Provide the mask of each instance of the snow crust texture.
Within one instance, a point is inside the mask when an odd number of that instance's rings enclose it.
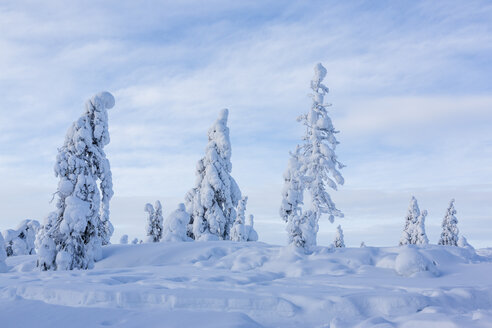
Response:
[[[0,315],[3,327],[169,327],[419,327],[489,327],[492,320],[492,250],[479,250],[450,246],[423,246],[409,245],[391,248],[364,247],[360,248],[338,248],[316,247],[309,256],[296,246],[282,247],[255,242],[218,241],[203,243],[164,242],[133,245],[109,245],[103,247],[103,259],[95,263],[93,270],[43,272],[35,267],[36,257],[31,254],[6,258],[7,272],[0,274]]]

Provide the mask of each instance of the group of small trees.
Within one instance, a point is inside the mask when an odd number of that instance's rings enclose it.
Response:
[[[228,109],[223,109],[220,113],[218,118],[208,131],[208,141],[205,151],[205,156],[198,161],[196,168],[196,185],[185,195],[185,204],[179,204],[178,209],[173,212],[163,222],[162,217],[162,209],[158,220],[150,204],[146,204],[146,210],[149,214],[147,234],[150,241],[157,242],[161,240],[166,241],[179,241],[194,240],[198,241],[217,240],[250,241],[256,241],[258,237],[253,225],[253,216],[251,215],[247,226],[245,214],[248,197],[242,197],[240,189],[231,174],[232,169],[231,156],[231,145],[229,135],[229,129],[227,125]]]
[[[427,215],[427,211],[425,210],[421,212],[418,205],[416,198],[412,196],[407,215],[405,219],[405,224],[399,244],[400,245],[406,245],[410,244],[419,245],[425,245],[429,243],[425,229],[425,219]],[[456,212],[454,205],[455,200],[452,199],[449,205],[442,223],[442,232],[438,244],[442,245],[459,246],[460,241],[459,234],[459,230],[457,226],[458,221],[455,216]],[[466,239],[462,238],[462,244],[466,243]]]

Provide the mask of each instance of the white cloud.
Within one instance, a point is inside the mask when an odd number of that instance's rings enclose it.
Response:
[[[0,71],[0,88],[3,92],[0,98],[0,169],[3,218],[0,228],[8,228],[26,216],[44,217],[52,206],[44,204],[57,184],[52,172],[52,162],[70,124],[82,112],[85,98],[103,89],[114,92],[117,106],[109,112],[112,143],[106,149],[114,170],[116,196],[112,204],[113,223],[127,233],[139,230],[143,203],[159,198],[165,202],[165,209],[173,209],[193,183],[195,162],[201,157],[206,141],[206,131],[222,107],[231,108],[230,123],[233,146],[233,173],[249,197],[249,209],[256,214],[260,233],[268,241],[281,243],[283,228],[277,213],[283,171],[289,150],[293,149],[303,132],[295,118],[309,107],[309,81],[314,63],[321,60],[328,68],[327,84],[333,90],[327,100],[333,103],[333,122],[340,131],[339,158],[349,166],[343,171],[348,184],[333,195],[347,215],[346,231],[358,236],[374,225],[374,236],[365,241],[391,244],[400,226],[410,192],[421,195],[422,202],[444,206],[436,194],[427,192],[430,186],[449,196],[468,195],[492,175],[492,141],[488,130],[492,120],[490,89],[492,70],[489,60],[492,50],[489,18],[492,6],[476,2],[444,4],[424,2],[372,8],[355,3],[297,2],[282,4],[213,1],[204,6],[191,1],[183,2],[139,3],[115,1],[103,4],[53,1],[41,4],[18,1],[0,4]],[[471,216],[477,226],[491,209],[476,200],[489,194],[488,186],[462,201],[463,211],[476,210]],[[33,208],[17,211],[26,194],[33,199]],[[320,237],[329,235],[332,227],[323,224]],[[383,224],[397,215],[397,221],[386,231]]]

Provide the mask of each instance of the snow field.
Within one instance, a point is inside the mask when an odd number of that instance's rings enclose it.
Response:
[[[448,246],[406,246],[390,248],[334,248],[318,247],[311,255],[306,255],[294,247],[282,247],[254,242],[220,242],[189,242],[150,243],[135,245],[111,245],[103,247],[103,260],[96,262],[94,270],[85,270],[42,272],[35,268],[36,257],[31,255],[10,257],[6,260],[9,272],[0,274],[0,317],[11,320],[12,315],[25,307],[30,308],[33,320],[44,316],[47,310],[57,314],[62,308],[64,314],[46,320],[60,326],[71,322],[77,327],[100,327],[114,325],[120,327],[182,327],[184,323],[209,327],[482,327],[490,327],[492,316],[492,256],[485,249],[479,255],[470,249]],[[73,316],[78,317],[77,322],[70,321]]]

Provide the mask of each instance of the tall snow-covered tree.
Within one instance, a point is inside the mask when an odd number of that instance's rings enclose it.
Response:
[[[423,210],[417,220],[415,228],[415,233],[413,237],[412,243],[418,245],[426,245],[429,243],[425,228],[425,219],[428,213],[426,210]]]
[[[339,171],[344,165],[339,162],[335,153],[336,146],[340,143],[336,140],[335,134],[338,133],[334,128],[327,110],[328,105],[324,104],[324,97],[328,93],[328,89],[322,82],[326,75],[326,70],[320,62],[314,67],[315,74],[311,84],[313,102],[310,111],[298,119],[306,126],[306,133],[303,139],[305,141],[302,147],[302,159],[301,163],[305,181],[306,187],[309,191],[311,196],[311,204],[310,208],[314,213],[317,221],[323,214],[327,214],[330,222],[334,222],[334,217],[343,217],[343,213],[337,209],[330,196],[327,191],[327,187],[337,191],[337,185],[344,185],[344,179]]]
[[[86,102],[84,114],[71,126],[67,133],[63,146],[59,149],[55,166],[55,174],[59,179],[57,194],[56,210],[48,216],[36,239],[36,245],[38,256],[37,266],[44,270],[64,270],[93,268],[93,262],[102,256],[101,246],[109,243],[113,228],[109,220],[109,202],[113,195],[112,184],[112,177],[108,160],[103,149],[110,141],[107,110],[113,107],[115,102],[114,98],[109,92],[103,92],[95,95]]]
[[[178,206],[178,208],[169,215],[164,222],[163,231],[163,236],[162,241],[171,242],[188,241],[192,239],[187,236],[187,226],[190,220],[190,214],[186,212],[185,206],[182,202]]]
[[[249,235],[247,235],[245,225],[245,221],[246,217],[245,216],[246,206],[248,198],[249,197],[245,196],[241,200],[238,205],[237,210],[237,216],[231,231],[231,240],[240,242],[243,241],[247,241]]]
[[[163,225],[162,206],[159,200],[157,200],[154,207],[148,203],[145,206],[145,210],[148,214],[147,226],[147,230],[148,242],[159,242],[162,237]]]
[[[343,248],[345,247],[344,240],[344,236],[343,231],[340,224],[339,226],[338,224],[336,235],[333,244],[335,248]]]
[[[459,239],[459,230],[457,226],[458,221],[455,215],[457,213],[455,209],[454,204],[455,200],[452,199],[449,205],[444,218],[442,222],[442,231],[440,239],[438,243],[440,245],[446,245],[457,246]]]
[[[320,62],[314,68],[314,76],[311,82],[312,95],[312,104],[308,113],[303,115],[298,118],[306,128],[306,132],[303,138],[304,143],[300,145],[296,153],[298,154],[297,181],[299,185],[298,189],[300,194],[299,198],[302,204],[302,194],[306,188],[310,194],[309,209],[303,212],[298,206],[297,213],[289,216],[289,204],[286,200],[286,191],[289,187],[290,182],[286,178],[281,213],[281,217],[288,223],[287,228],[289,236],[289,243],[308,250],[316,245],[317,232],[319,228],[318,223],[323,214],[327,214],[329,221],[333,222],[335,217],[343,217],[343,213],[337,209],[327,190],[329,188],[336,190],[338,185],[343,185],[344,180],[339,170],[345,166],[338,161],[335,151],[339,143],[334,135],[339,132],[334,129],[327,110],[328,105],[324,103],[324,97],[330,90],[322,83],[327,72]]]
[[[231,159],[231,145],[229,135],[229,128],[227,127],[228,111],[229,110],[225,109],[221,111],[217,120],[208,131],[208,142],[205,152],[205,156],[198,161],[196,174],[197,178],[195,187],[186,194],[185,201],[187,210],[191,215],[189,234],[190,237],[196,240],[226,240],[230,239],[230,230],[236,217],[236,207],[241,197],[241,192],[236,182],[231,175],[232,168]]]
[[[406,218],[405,219],[405,225],[400,240],[399,245],[415,244],[416,240],[415,235],[416,237],[416,227],[418,218],[420,215],[420,210],[416,198],[412,196]]]

